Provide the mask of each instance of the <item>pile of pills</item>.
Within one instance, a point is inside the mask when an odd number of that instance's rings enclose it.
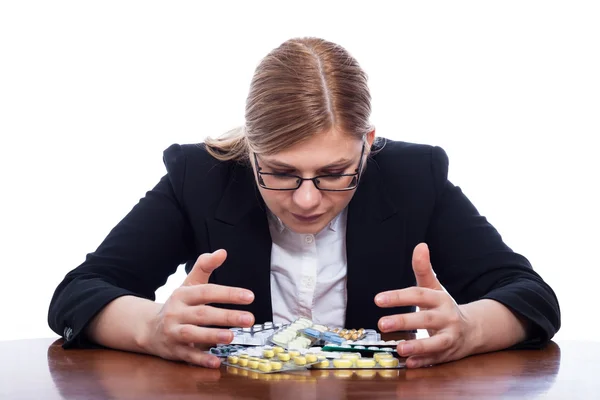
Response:
[[[304,318],[300,318],[288,326],[279,331],[272,336],[271,342],[285,348],[304,349],[309,348],[314,343],[314,339],[308,337],[300,334],[300,331],[311,327],[316,330],[321,330],[319,329],[327,330],[326,327],[318,325],[313,325],[312,321]]]
[[[272,322],[266,322],[263,324],[256,324],[252,327],[236,328],[231,328],[234,334],[234,339],[230,344],[236,345],[253,346],[262,346],[267,344],[277,329],[281,329],[284,325],[280,324],[276,324]]]

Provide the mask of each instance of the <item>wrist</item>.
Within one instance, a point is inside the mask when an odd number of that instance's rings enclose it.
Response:
[[[147,305],[147,310],[143,313],[144,317],[139,319],[139,323],[134,332],[134,343],[140,353],[155,354],[153,350],[153,340],[159,321],[159,314],[163,304],[153,302]]]
[[[481,319],[476,317],[477,313],[473,310],[473,303],[458,305],[463,317],[463,318],[466,323],[466,335],[465,335],[467,347],[467,355],[482,353],[485,341],[484,334],[484,330]]]

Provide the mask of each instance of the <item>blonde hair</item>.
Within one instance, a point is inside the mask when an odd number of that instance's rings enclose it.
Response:
[[[373,128],[369,121],[371,110],[371,98],[367,82],[367,76],[353,57],[342,46],[317,38],[297,38],[286,41],[267,55],[259,64],[254,73],[246,103],[245,126],[233,130],[216,139],[210,138],[205,140],[206,150],[216,158],[223,161],[231,160],[246,161],[250,151],[260,154],[273,154],[288,148],[317,134],[335,129],[361,139]]]

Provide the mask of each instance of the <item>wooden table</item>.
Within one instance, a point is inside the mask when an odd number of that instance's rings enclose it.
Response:
[[[458,398],[484,399],[491,398],[524,398],[589,399],[600,398],[600,377],[596,371],[600,371],[600,342],[569,342],[551,343],[545,350],[507,351],[475,356],[455,362],[423,369],[388,371],[384,374],[363,372],[359,375],[345,371],[307,371],[266,375],[254,373],[232,373],[225,368],[210,370],[148,356],[109,350],[63,350],[59,339],[37,339],[0,342],[0,399],[190,399],[207,398],[222,399],[261,398],[282,400],[291,398],[332,400],[343,398],[368,399],[381,397],[453,399]]]

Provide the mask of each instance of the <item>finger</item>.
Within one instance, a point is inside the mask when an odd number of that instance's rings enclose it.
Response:
[[[420,243],[414,249],[412,262],[413,268],[417,283],[417,286],[427,288],[438,290],[443,290],[441,285],[434,273],[430,260],[430,256],[429,249],[426,243]]]
[[[203,326],[211,325],[216,326],[247,327],[251,327],[254,323],[254,317],[252,313],[232,310],[223,309],[205,305],[185,307],[181,321],[181,322],[187,324],[191,324]]]
[[[246,289],[212,284],[202,284],[200,285],[181,287],[175,290],[173,296],[184,303],[191,306],[200,305],[211,303],[234,304],[249,304],[253,302],[254,298],[253,292]]]
[[[452,346],[453,340],[451,335],[447,333],[441,333],[428,338],[405,341],[397,345],[397,353],[404,357],[413,356],[433,355],[433,354],[447,351]]]
[[[233,339],[233,332],[228,329],[209,328],[188,324],[182,324],[180,325],[175,325],[171,333],[171,337],[180,343],[185,344],[201,343],[208,344],[229,344]]]
[[[406,365],[407,368],[417,368],[426,367],[437,364],[441,363],[440,357],[434,356],[417,356],[413,357],[409,357],[406,361]]]
[[[439,291],[421,287],[411,287],[403,289],[384,292],[378,294],[375,298],[375,303],[380,307],[416,306],[423,308],[433,308],[439,306],[443,300],[442,296],[444,293]]]
[[[391,332],[407,330],[422,329],[442,329],[447,323],[446,318],[444,318],[444,314],[438,311],[430,310],[422,311],[404,314],[401,314],[384,317],[379,320],[378,326],[381,332]]]
[[[225,261],[227,254],[225,250],[221,249],[211,253],[202,253],[197,259],[192,269],[181,286],[188,286],[208,283],[211,273]]]
[[[221,362],[219,358],[204,351],[191,346],[183,345],[179,345],[175,348],[174,352],[178,359],[186,362],[208,368],[217,368],[220,366]]]

